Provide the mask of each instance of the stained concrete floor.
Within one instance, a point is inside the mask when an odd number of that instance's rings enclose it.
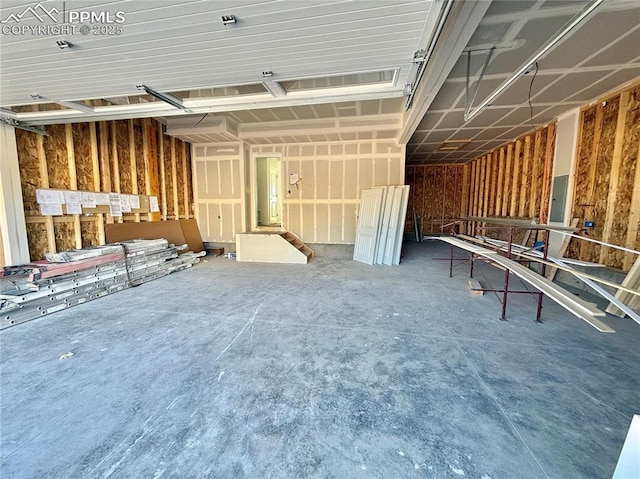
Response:
[[[545,301],[544,324],[534,324],[535,299],[524,295],[513,295],[506,323],[498,320],[500,306],[495,295],[471,296],[467,288],[466,268],[461,266],[450,280],[445,262],[430,260],[447,252],[449,248],[431,242],[407,245],[401,267],[368,266],[350,261],[317,259],[307,266],[239,263],[215,257],[189,270],[1,332],[1,478],[10,478],[472,478],[607,478],[612,474],[633,413],[640,413],[640,327],[629,320],[606,318],[617,334],[603,334]],[[502,272],[483,264],[480,279],[499,285]]]

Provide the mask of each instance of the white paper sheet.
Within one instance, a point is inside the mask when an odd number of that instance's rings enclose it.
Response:
[[[59,216],[63,215],[62,207],[62,203],[40,203],[40,210],[42,216]]]
[[[66,210],[67,214],[82,214],[82,208],[80,203],[67,203],[66,206]]]
[[[80,204],[82,200],[82,196],[80,191],[63,191],[64,199],[67,204],[71,203],[76,204]]]
[[[96,205],[109,205],[110,203],[110,198],[108,193],[95,193],[95,197]]]
[[[131,195],[130,198],[130,204],[132,209],[140,209],[140,197],[136,195]]]
[[[130,196],[125,194],[120,194],[120,199],[121,211],[124,213],[130,213],[131,211]]]
[[[157,196],[150,196],[149,199],[150,208],[150,212],[159,212],[160,210]]]
[[[92,192],[82,192],[81,197],[81,203],[84,208],[95,208],[96,206],[96,198],[94,193]]]
[[[63,192],[58,190],[52,190],[36,189],[36,199],[38,203],[57,204],[62,204],[65,202]]]
[[[111,216],[116,217],[121,217],[122,215],[121,203],[120,194],[116,193],[108,193],[109,198],[110,212]]]

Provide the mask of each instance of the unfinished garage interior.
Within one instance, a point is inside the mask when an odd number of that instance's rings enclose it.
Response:
[[[123,1],[2,0],[0,7],[0,476],[4,478],[607,478],[640,479],[640,6],[636,0],[245,0]]]

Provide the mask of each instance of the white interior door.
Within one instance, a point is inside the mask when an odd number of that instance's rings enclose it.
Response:
[[[394,255],[396,247],[396,241],[399,224],[399,219],[402,203],[403,187],[392,187],[390,192],[391,198],[391,210],[389,224],[386,234],[384,254],[382,264],[389,265],[393,264]]]
[[[391,218],[391,211],[394,186],[387,186],[385,194],[385,199],[383,203],[381,222],[378,243],[376,250],[375,264],[383,264],[384,255],[387,242],[387,235]]]
[[[356,236],[353,259],[357,261],[372,265],[375,259],[376,247],[383,201],[386,188],[374,188],[362,191],[360,207],[356,232]]]
[[[407,210],[410,186],[407,185],[400,187],[403,191],[400,212],[398,219],[398,228],[396,234],[395,249],[394,254],[393,265],[399,265],[400,261],[401,251],[403,241]]]

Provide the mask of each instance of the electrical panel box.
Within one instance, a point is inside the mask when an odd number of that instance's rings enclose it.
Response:
[[[554,177],[553,186],[552,197],[549,221],[554,222],[564,222],[564,214],[566,203],[568,185],[569,175]]]

